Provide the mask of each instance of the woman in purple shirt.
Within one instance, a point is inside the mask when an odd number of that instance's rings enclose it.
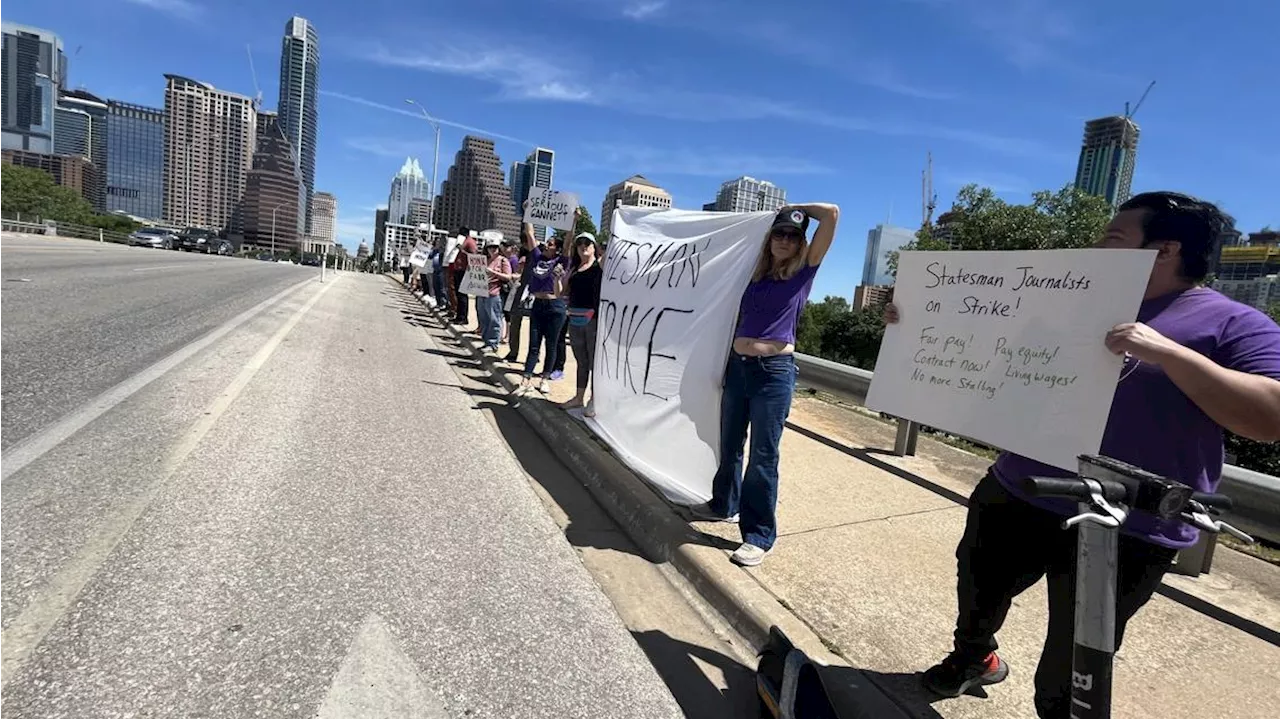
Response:
[[[833,204],[807,204],[781,208],[774,221],[749,284],[741,300],[739,320],[725,376],[721,408],[720,465],[714,478],[712,501],[691,509],[697,518],[739,522],[743,542],[730,558],[741,566],[758,566],[777,538],[775,513],[778,487],[779,442],[790,407],[796,376],[794,357],[797,324],[819,266],[834,238],[839,211]],[[751,433],[750,455],[744,476],[742,466],[748,427]],[[806,241],[805,233],[812,217],[820,223],[811,243]]]

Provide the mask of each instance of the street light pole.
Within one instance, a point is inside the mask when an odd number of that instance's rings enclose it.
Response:
[[[433,128],[435,135],[433,163],[433,169],[431,177],[430,194],[430,200],[432,204],[432,221],[433,227],[436,213],[435,200],[436,196],[438,164],[440,144],[441,124],[431,116],[421,104],[411,99],[406,99],[405,102],[413,105],[419,108],[423,116]]]

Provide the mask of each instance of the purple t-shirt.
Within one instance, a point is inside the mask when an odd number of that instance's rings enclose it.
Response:
[[[569,266],[568,259],[560,255],[553,257],[544,254],[541,248],[535,247],[529,255],[528,260],[531,264],[527,285],[528,293],[533,294],[547,294],[554,293],[554,268],[556,264],[562,265],[567,272]]]
[[[743,337],[795,344],[799,316],[810,292],[818,267],[807,264],[788,280],[776,280],[769,277],[750,283],[743,295],[740,306],[740,319],[735,338]]]
[[[1217,491],[1223,464],[1223,429],[1195,405],[1158,367],[1129,357],[1122,368],[1101,445],[1101,454],[1132,464],[1206,492]],[[1242,372],[1280,379],[1280,327],[1263,313],[1206,288],[1194,288],[1143,301],[1137,319],[1174,341],[1203,354],[1221,366]],[[1073,474],[1006,451],[998,457],[993,469],[1000,482],[1017,496],[1037,506],[1066,516],[1077,513],[1075,501],[1058,499],[1033,499],[1024,493],[1018,483],[1030,476],[1069,477]],[[1163,522],[1152,515],[1135,511],[1122,527],[1122,531],[1165,547],[1180,548],[1195,544],[1199,531],[1179,520]]]

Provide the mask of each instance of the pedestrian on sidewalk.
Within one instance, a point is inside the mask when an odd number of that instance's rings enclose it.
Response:
[[[453,294],[454,298],[454,316],[450,322],[465,327],[469,324],[470,297],[462,293],[460,289],[468,267],[468,256],[478,252],[477,244],[469,229],[464,226],[459,232],[461,238],[458,252],[451,265]]]
[[[485,352],[496,353],[502,330],[502,310],[501,289],[511,275],[509,262],[501,252],[501,241],[497,239],[488,239],[485,245],[488,279],[488,295],[476,297],[476,304],[480,334]]]
[[[1176,192],[1138,194],[1122,204],[1097,247],[1158,250],[1136,322],[1120,324],[1098,339],[1109,351],[1125,357],[1101,444],[1101,453],[1208,493],[1217,491],[1223,463],[1223,430],[1265,443],[1280,440],[1280,328],[1266,315],[1202,285],[1221,238],[1235,222],[1214,205]],[[956,551],[958,610],[952,653],[922,675],[925,686],[941,696],[956,697],[977,686],[1004,681],[1010,668],[997,654],[996,638],[1016,597],[1047,576],[1049,618],[1046,637],[1035,676],[1035,710],[1041,719],[1070,718],[1076,582],[1076,529],[1063,530],[1063,518],[1078,513],[1075,501],[1032,498],[1025,489],[1028,477],[1070,477],[1074,474],[1004,451],[970,496],[965,530]],[[1179,520],[1163,521],[1135,509],[1122,527],[1118,545],[1115,648],[1120,649],[1127,623],[1151,597],[1180,549],[1195,545],[1199,531]],[[885,307],[885,322],[899,322],[899,309],[891,303]]]
[[[523,223],[522,236],[528,255],[529,272],[528,289],[534,299],[530,317],[530,343],[524,364],[524,378],[519,389],[523,391],[532,386],[535,368],[538,362],[542,343],[546,343],[546,355],[542,367],[541,380],[537,386],[538,392],[549,393],[549,377],[556,361],[556,339],[566,319],[567,309],[562,294],[562,283],[567,272],[568,262],[558,251],[558,242],[555,237],[547,241],[545,248],[538,248],[531,223]]]
[[[454,235],[446,238],[444,252],[442,258],[444,281],[449,308],[454,318],[458,311],[457,294],[454,282],[453,266],[461,250],[463,235]]]
[[[521,338],[522,326],[531,313],[534,299],[528,288],[532,267],[529,261],[530,251],[522,246],[518,248],[518,257],[513,267],[513,273],[518,278],[514,283],[515,298],[511,303],[508,332],[508,354],[503,358],[505,362],[522,363],[519,357],[521,346]]]
[[[412,267],[407,256],[399,256],[399,268],[402,274],[403,282],[406,288],[410,288],[410,278]]]
[[[432,284],[437,304],[440,308],[450,309],[448,292],[444,280],[444,249],[441,245],[447,246],[447,241],[438,243],[434,248],[431,257]]]
[[[508,308],[511,304],[510,300],[518,280],[520,271],[519,264],[520,259],[515,243],[509,240],[504,240],[499,251],[507,260],[511,271],[504,278],[500,292],[503,322],[500,344],[509,344],[508,329],[510,324],[511,312]]]
[[[570,324],[566,316],[566,321],[562,326],[555,340],[556,352],[556,359],[549,378],[554,382],[563,379],[568,352],[568,336]],[[576,251],[569,252],[568,232],[558,232],[557,238],[567,257],[569,275],[577,268],[580,259]]]
[[[739,522],[743,542],[731,556],[731,561],[742,566],[757,566],[771,549],[776,539],[776,508],[779,478],[779,443],[790,407],[796,378],[794,355],[797,325],[820,264],[834,240],[840,210],[834,204],[802,204],[780,209],[762,246],[758,262],[740,304],[739,320],[727,366],[721,402],[720,464],[713,480],[712,500],[691,509],[696,518]],[[751,436],[750,454],[744,476],[742,464],[748,428]],[[811,219],[819,221],[811,243],[805,239]]]
[[[592,234],[584,232],[576,236],[574,245],[578,263],[568,276],[566,285],[568,333],[574,354],[577,371],[576,395],[562,406],[565,410],[586,407],[584,416],[594,417],[592,406],[586,404],[586,394],[591,382],[597,336],[596,314],[599,306],[603,272],[597,257],[598,246]]]

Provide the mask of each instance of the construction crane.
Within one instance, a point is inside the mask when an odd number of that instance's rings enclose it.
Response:
[[[925,170],[922,173],[922,227],[927,227],[931,224],[933,213],[936,207],[936,202],[937,198],[933,188],[932,161],[931,150],[927,154],[927,161]]]
[[[253,63],[251,46],[247,44],[246,49],[247,54],[255,91],[255,96],[254,105],[255,109],[261,109],[263,95],[259,86],[255,68]]]
[[[1125,110],[1124,119],[1131,120],[1141,106],[1156,83],[1153,79],[1142,94],[1137,102],[1130,108],[1130,102],[1125,102]]]

